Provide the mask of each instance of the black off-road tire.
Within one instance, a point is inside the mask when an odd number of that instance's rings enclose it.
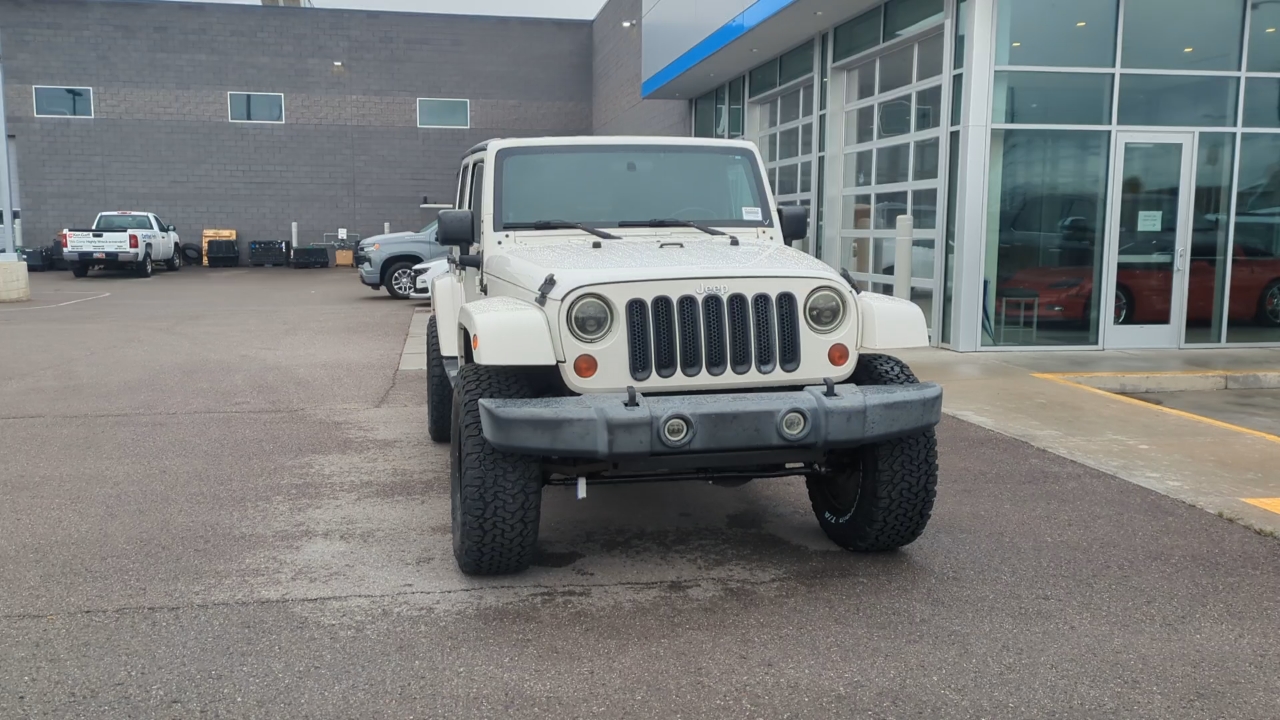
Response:
[[[501,398],[508,399],[536,397],[538,393],[535,375],[523,369],[499,368],[468,364],[461,368],[456,382],[451,435],[451,505],[453,545],[456,562],[463,573],[470,575],[496,575],[520,572],[528,568],[535,554],[539,526],[543,479],[540,458],[504,453],[492,447],[483,436],[478,406],[479,399]]]
[[[181,243],[181,247],[184,258],[187,264],[198,265],[202,264],[203,253],[201,245],[193,243]]]
[[[182,265],[182,251],[179,245],[175,245],[173,249],[173,253],[172,257],[164,262],[166,269],[171,272],[175,272],[180,270]]]
[[[90,265],[86,263],[76,263],[71,265],[71,270],[74,277],[79,278],[87,277],[90,270]]]
[[[907,545],[920,537],[929,521],[935,498],[938,471],[936,434],[932,428],[923,432],[867,445],[833,455],[827,473],[806,480],[812,507],[821,527],[831,540],[845,549],[862,552],[888,551]],[[852,379],[856,385],[907,385],[919,382],[908,366],[896,358],[877,354],[860,355]]]
[[[142,259],[135,264],[134,272],[137,277],[142,278],[149,278],[153,275],[152,257],[149,249],[145,251]]]
[[[426,348],[428,392],[427,404],[428,414],[427,424],[429,437],[436,443],[450,442],[453,405],[453,390],[446,373],[440,348],[436,315],[433,314],[428,322]]]

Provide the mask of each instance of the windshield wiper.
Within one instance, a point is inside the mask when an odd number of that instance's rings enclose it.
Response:
[[[727,234],[717,229],[696,222],[674,218],[661,218],[644,221],[621,221],[617,223],[619,227],[687,227],[694,228],[708,234],[716,236],[722,236]]]
[[[561,220],[540,220],[529,223],[504,223],[504,228],[514,229],[523,228],[530,228],[536,230],[561,229],[578,229],[603,239],[622,239],[615,235],[577,222]]]

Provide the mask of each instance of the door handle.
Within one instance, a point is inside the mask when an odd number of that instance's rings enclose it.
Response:
[[[1180,271],[1185,269],[1186,265],[1186,248],[1178,248],[1176,256],[1176,269]]]

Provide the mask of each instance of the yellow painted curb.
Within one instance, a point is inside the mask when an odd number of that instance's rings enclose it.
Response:
[[[1275,443],[1280,444],[1280,436],[1232,424],[1184,411],[1157,405],[1071,381],[1068,377],[1086,377],[1090,374],[1080,373],[1032,373],[1033,377],[1051,381],[1103,395],[1116,400],[1136,405],[1221,428],[1242,433]],[[1115,374],[1126,375],[1156,375],[1162,373],[1146,373],[1130,372],[1128,373],[1097,373],[1093,375],[1111,375]],[[1192,373],[1164,373],[1168,374],[1197,374],[1208,375],[1221,373]]]
[[[1280,514],[1280,498],[1244,498],[1243,501],[1250,504],[1275,513]]]

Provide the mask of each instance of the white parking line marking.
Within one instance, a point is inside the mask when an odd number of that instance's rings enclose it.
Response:
[[[30,307],[24,307],[0,309],[0,312],[10,312],[26,310],[31,310],[52,308],[64,306],[106,297],[111,293],[104,293],[92,297],[84,298],[70,301],[53,305],[45,305]]]

